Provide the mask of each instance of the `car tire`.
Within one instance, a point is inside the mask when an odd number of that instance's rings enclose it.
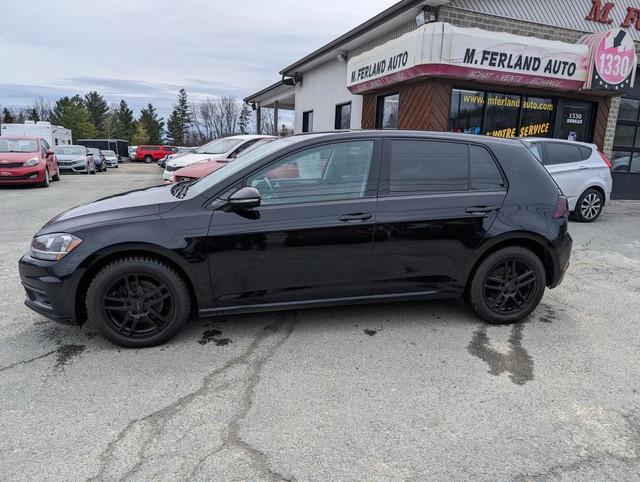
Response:
[[[93,168],[90,172],[90,174],[96,174],[97,171],[96,170],[95,164],[93,164]]]
[[[602,195],[598,190],[589,188],[579,198],[573,212],[573,219],[580,222],[593,222],[600,216],[604,203],[604,199]]]
[[[147,163],[151,163],[153,160],[152,156],[148,155],[144,157],[144,162]]]
[[[60,173],[59,166],[56,167],[56,172],[52,178],[53,181],[60,181]]]
[[[118,345],[130,348],[138,348],[155,346],[166,342],[177,334],[187,321],[189,315],[191,302],[188,288],[181,276],[169,266],[153,258],[136,256],[118,259],[109,263],[95,275],[88,288],[86,299],[86,306],[88,317],[103,335]]]
[[[543,295],[546,283],[545,271],[542,263],[538,256],[529,249],[517,246],[510,246],[498,250],[490,254],[479,266],[473,275],[468,287],[466,298],[472,309],[487,322],[494,324],[508,324],[521,320],[530,314],[538,305]]]
[[[40,183],[40,187],[47,188],[50,186],[50,178],[49,174],[48,169],[49,168],[45,167],[45,175],[44,179],[42,183]]]

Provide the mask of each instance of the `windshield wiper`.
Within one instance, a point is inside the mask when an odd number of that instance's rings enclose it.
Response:
[[[182,181],[177,184],[172,188],[171,193],[176,197],[180,199],[184,198],[187,192],[189,187],[195,182],[193,181]]]

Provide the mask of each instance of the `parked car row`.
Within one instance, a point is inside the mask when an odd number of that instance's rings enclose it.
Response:
[[[176,152],[169,154],[163,158],[158,160],[157,165],[164,169],[168,161],[178,156],[192,152],[198,148],[194,147],[178,147]]]

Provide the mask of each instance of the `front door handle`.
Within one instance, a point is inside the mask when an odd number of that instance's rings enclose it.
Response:
[[[349,222],[358,221],[364,221],[369,219],[373,216],[372,215],[371,213],[354,213],[350,214],[346,214],[339,217],[340,222],[341,221]]]
[[[579,166],[578,170],[586,170],[590,168],[587,166]]]
[[[473,207],[469,207],[465,209],[466,214],[467,213],[478,214],[482,214],[491,212],[496,210],[497,208],[496,207],[486,206],[475,206]]]

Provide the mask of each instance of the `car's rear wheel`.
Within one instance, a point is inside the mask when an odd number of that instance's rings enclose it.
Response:
[[[153,160],[152,156],[148,155],[144,157],[144,162],[147,163],[151,163]]]
[[[591,222],[598,218],[602,211],[604,200],[602,194],[598,191],[594,189],[587,189],[580,197],[577,202],[573,215],[574,219],[580,222]]]
[[[190,298],[188,289],[183,279],[172,268],[157,260],[146,257],[127,257],[111,262],[99,271],[93,279],[87,292],[86,305],[88,317],[103,335],[118,345],[135,348],[154,346],[164,343],[173,337],[187,321],[190,309]]]
[[[545,289],[545,272],[541,260],[531,250],[518,246],[510,246],[496,251],[488,256],[480,265],[475,272],[468,287],[468,301],[473,310],[488,322],[495,324],[506,324],[518,321],[529,315],[539,304]]]

